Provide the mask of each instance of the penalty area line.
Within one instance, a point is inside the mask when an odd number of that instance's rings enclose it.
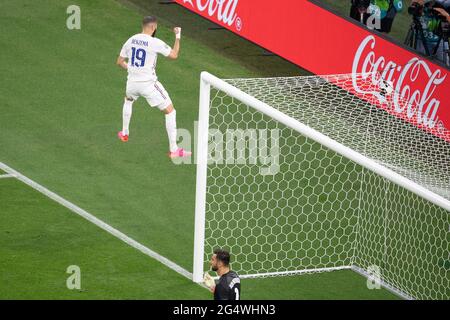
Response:
[[[12,174],[0,174],[0,179],[13,178],[14,178],[16,177]]]
[[[12,177],[16,178],[32,188],[43,194],[49,198],[63,206],[97,226],[134,248],[140,251],[146,255],[154,259],[188,279],[192,281],[192,273],[191,273],[170,260],[147,247],[146,247],[133,239],[84,210],[41,185],[1,162],[0,163],[0,169],[7,172],[8,177]],[[6,179],[6,175],[0,175],[0,179],[2,176]]]

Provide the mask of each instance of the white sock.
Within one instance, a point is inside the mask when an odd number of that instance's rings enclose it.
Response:
[[[125,100],[123,107],[123,127],[122,132],[124,135],[128,135],[129,133],[129,126],[132,114],[132,107],[133,101],[130,101],[126,99]]]
[[[165,115],[166,127],[167,132],[169,140],[170,152],[175,152],[178,148],[176,138],[177,134],[176,123],[176,110],[174,110],[170,113]]]

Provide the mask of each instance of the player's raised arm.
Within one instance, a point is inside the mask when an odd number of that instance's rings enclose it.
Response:
[[[169,58],[174,60],[178,58],[178,56],[180,49],[181,30],[181,28],[180,27],[176,27],[174,28],[175,38],[175,42],[173,47],[168,57]]]

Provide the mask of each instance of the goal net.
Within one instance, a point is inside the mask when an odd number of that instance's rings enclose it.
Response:
[[[197,149],[197,176],[194,263],[193,281],[201,282],[213,250],[218,247],[228,249],[232,255],[232,267],[242,278],[289,275],[349,269],[365,275],[405,298],[428,299],[450,299],[450,143],[389,113],[390,95],[379,88],[365,75],[345,75],[221,80],[207,73],[201,73],[200,110]],[[356,80],[360,85],[381,92],[379,96],[352,93],[352,81]]]

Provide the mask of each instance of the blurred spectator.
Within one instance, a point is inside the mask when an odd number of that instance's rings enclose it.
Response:
[[[407,12],[413,16],[413,23],[411,24],[411,28],[405,43],[419,52],[428,56],[432,56],[448,64],[448,40],[449,36],[450,10],[450,0],[412,0]]]
[[[351,8],[350,15],[353,19],[357,20],[371,28],[380,32],[389,33],[391,30],[396,14],[402,10],[403,6],[403,0],[351,0]]]

